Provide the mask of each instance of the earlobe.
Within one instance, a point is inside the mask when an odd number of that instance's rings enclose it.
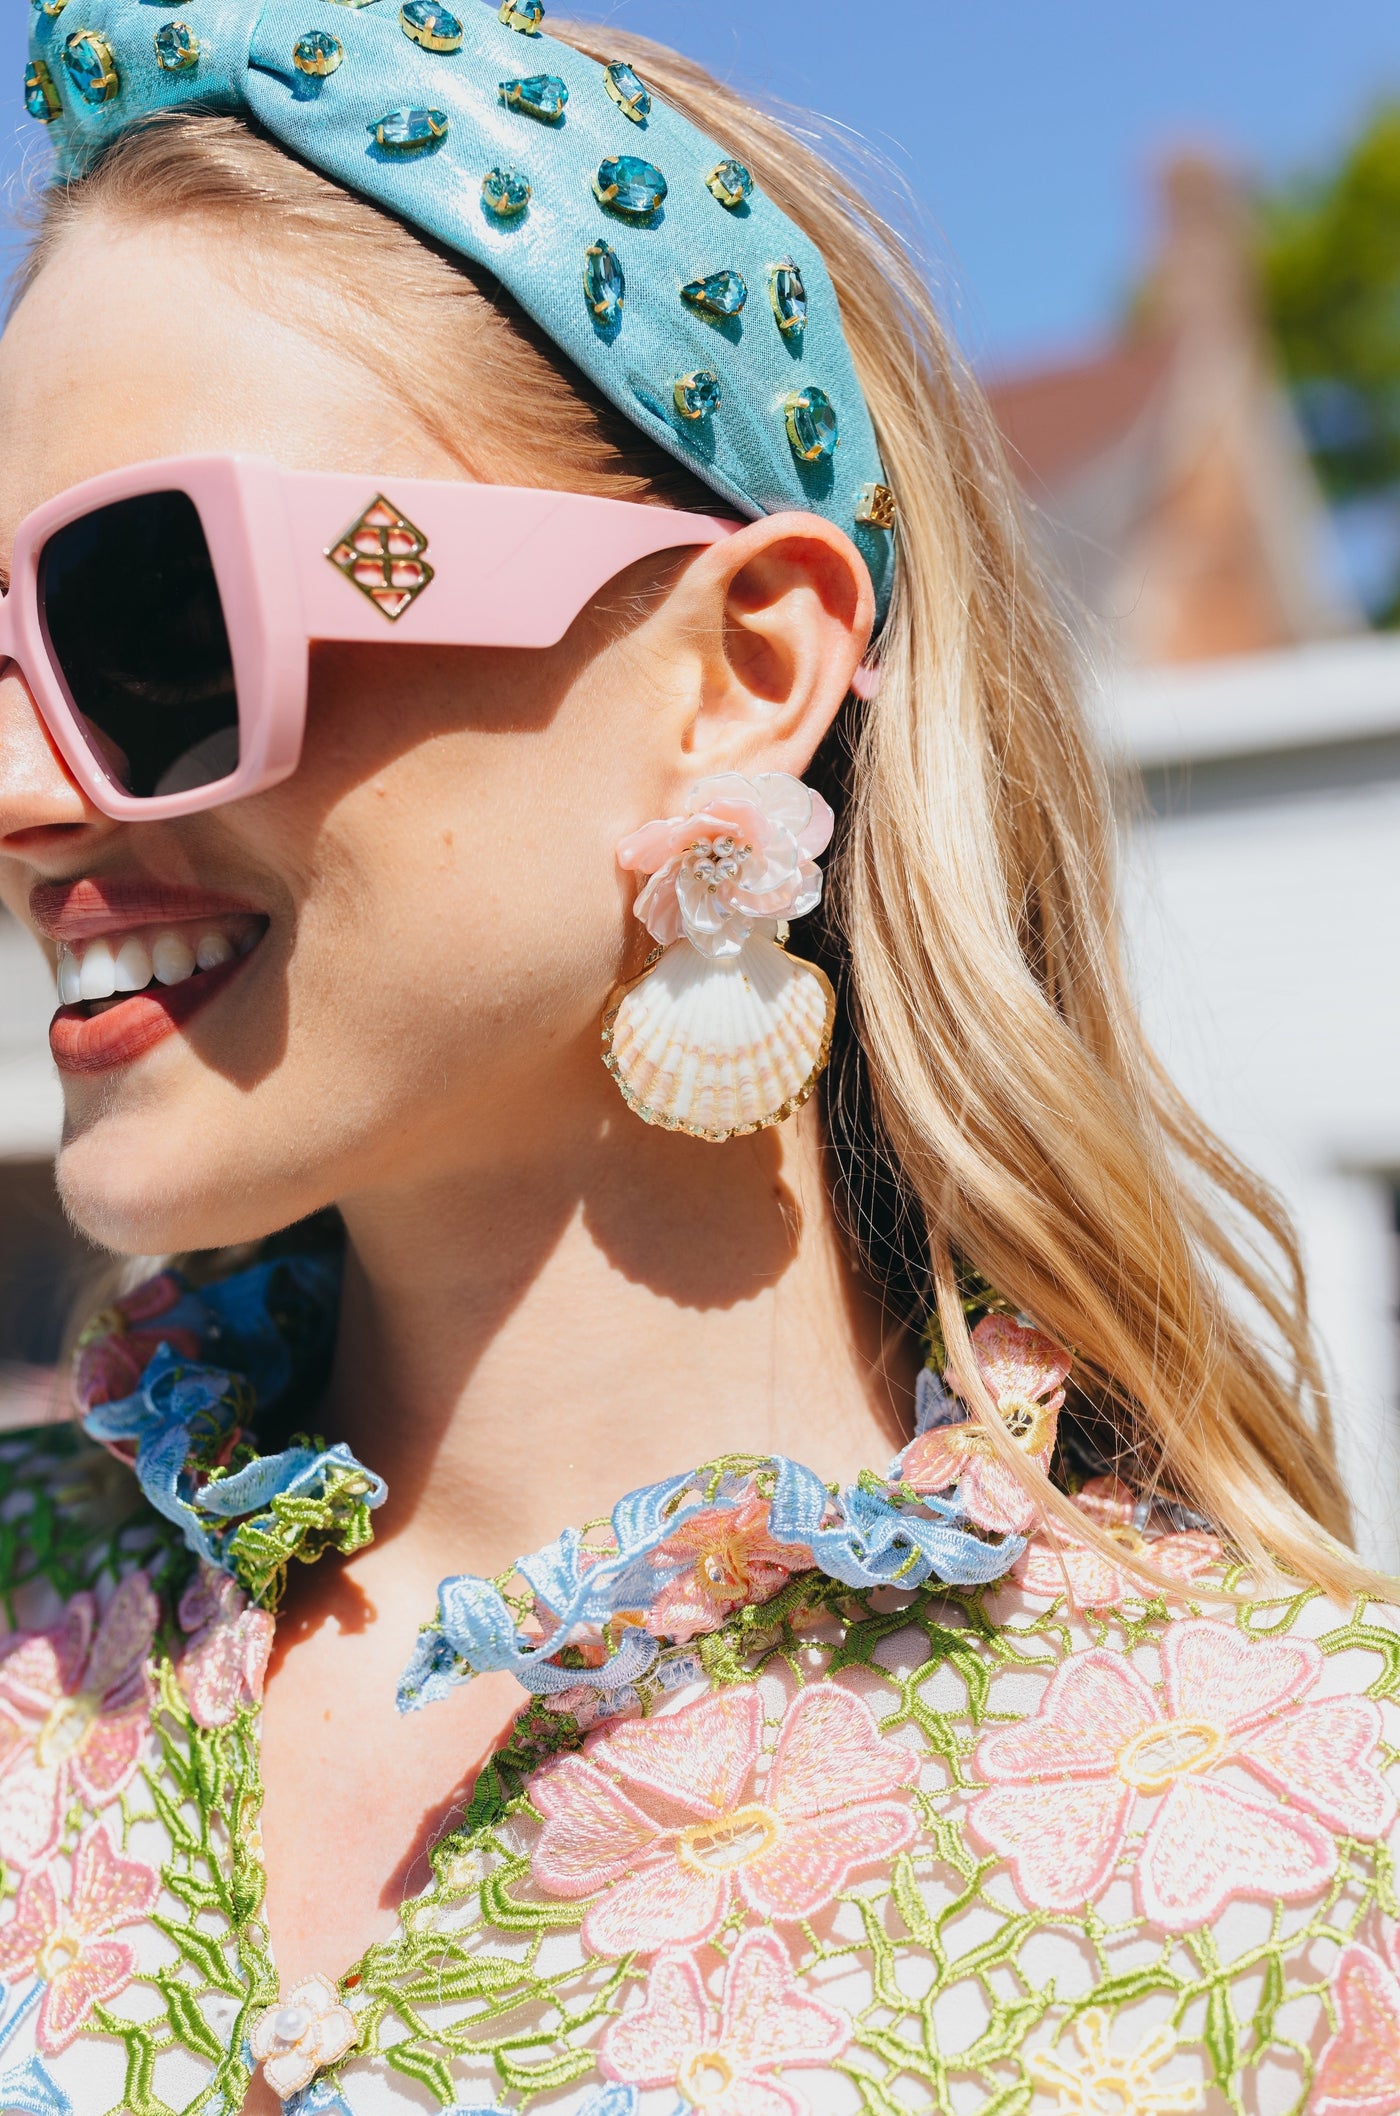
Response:
[[[697,561],[719,606],[686,761],[697,777],[723,771],[804,773],[847,695],[867,648],[875,617],[874,593],[865,563],[849,538],[822,518],[793,512],[759,520]]]

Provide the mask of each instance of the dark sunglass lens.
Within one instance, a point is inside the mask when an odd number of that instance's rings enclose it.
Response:
[[[239,725],[232,665],[218,586],[198,512],[186,493],[165,491],[134,496],[94,510],[55,533],[45,544],[39,566],[39,606],[51,651],[96,757],[124,789],[136,797],[167,795],[211,784],[232,774],[239,761]]]

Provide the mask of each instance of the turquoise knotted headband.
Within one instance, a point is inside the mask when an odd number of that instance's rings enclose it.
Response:
[[[824,516],[851,533],[869,566],[882,611],[891,585],[894,508],[829,276],[813,244],[753,183],[748,171],[621,64],[605,66],[540,32],[544,0],[454,0],[462,19],[437,0],[184,0],[178,16],[154,0],[34,0],[26,105],[51,128],[61,177],[81,173],[121,132],[155,112],[185,105],[245,115],[314,167],[492,272],[568,357],[629,418],[747,517],[798,507]]]

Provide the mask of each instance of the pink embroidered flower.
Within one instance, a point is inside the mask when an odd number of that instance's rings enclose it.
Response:
[[[531,1795],[545,1822],[533,1855],[533,1877],[547,1893],[572,1899],[600,1894],[583,1922],[588,1949],[606,1955],[692,1944],[714,1936],[737,1896],[760,1917],[793,1920],[810,1916],[830,1900],[854,1869],[886,1858],[910,1841],[915,1824],[901,1793],[918,1772],[913,1753],[882,1737],[866,1704],[848,1692],[825,1683],[803,1690],[788,1708],[765,1784],[756,1787],[763,1729],[760,1694],[752,1684],[723,1690],[675,1712],[626,1723],[595,1742],[587,1756],[567,1756],[535,1779]]]
[[[1013,1441],[1043,1470],[1048,1468],[1071,1362],[1069,1355],[1049,1338],[999,1313],[985,1316],[970,1335],[980,1374]],[[903,1484],[916,1493],[936,1493],[958,1483],[962,1509],[975,1525],[998,1533],[1019,1533],[1034,1523],[1036,1506],[1013,1470],[992,1455],[989,1440],[974,1420],[930,1430],[916,1439],[904,1452],[899,1470]]]
[[[1373,1841],[1391,1826],[1397,1801],[1377,1769],[1380,1709],[1370,1698],[1338,1697],[1301,1704],[1322,1670],[1322,1654],[1308,1639],[1251,1638],[1221,1621],[1195,1618],[1172,1626],[1162,1644],[1162,1697],[1131,1662],[1101,1648],[1076,1655],[1060,1667],[1034,1718],[986,1735],[977,1750],[977,1770],[993,1784],[971,1802],[967,1825],[979,1842],[1011,1862],[1020,1896],[1031,1907],[1070,1912],[1099,1897],[1112,1875],[1132,1825],[1146,1828],[1134,1874],[1141,1913],[1168,1931],[1183,1931],[1208,1923],[1233,1897],[1302,1901],[1323,1889],[1336,1867],[1335,1831]],[[1225,1767],[1241,1766],[1276,1796],[1265,1800],[1232,1782]]]
[[[649,823],[619,842],[616,855],[622,868],[651,875],[635,904],[635,913],[658,942],[668,946],[684,934],[700,952],[715,958],[737,954],[756,920],[787,920],[811,911],[821,898],[821,876],[814,862],[830,841],[835,819],[825,799],[786,773],[767,773],[752,779],[733,772],[706,778],[690,790],[686,815]]]
[[[1314,2116],[1392,2116],[1400,2106],[1400,1945],[1391,1934],[1391,1964],[1367,1947],[1355,1943],[1344,1948],[1333,1972],[1332,1985],[1337,2011],[1337,2030],[1322,2052],[1307,2105]]]
[[[659,1593],[645,1621],[647,1630],[656,1636],[683,1642],[716,1629],[736,1606],[768,1601],[794,1573],[811,1569],[814,1561],[806,1547],[775,1542],[768,1534],[769,1502],[751,1488],[734,1507],[706,1509],[691,1516],[649,1556],[653,1567],[668,1568],[685,1556],[694,1562]]]
[[[35,2035],[40,2051],[56,2056],[73,2041],[97,2004],[105,2004],[127,1987],[137,1969],[135,1950],[107,1935],[150,1915],[159,1899],[160,1883],[150,1867],[115,1853],[104,1826],[96,1823],[79,1845],[74,1858],[70,1899],[66,1907],[60,1903],[51,1868],[27,1873],[20,1882],[12,1917],[0,1930],[0,1976],[7,1980],[34,1972],[46,1985]]]
[[[261,2064],[267,2085],[284,2101],[308,2084],[318,2070],[344,2056],[359,2038],[354,2016],[341,2000],[337,1987],[323,1976],[313,1975],[301,1981],[279,2004],[264,2011],[253,2026],[249,2043],[255,2060]]]
[[[709,2002],[695,1960],[683,1953],[664,1953],[650,1971],[643,2006],[622,2016],[609,2027],[600,2046],[599,2067],[606,2078],[647,2087],[675,2087],[687,2103],[711,2116],[804,2116],[806,2099],[773,2076],[777,2069],[818,2065],[839,2057],[848,2046],[852,2032],[847,2017],[800,1990],[784,1945],[771,1930],[744,1933],[729,1960],[719,2008]]]
[[[242,1707],[260,1703],[276,1624],[268,1611],[248,1605],[247,1596],[230,1575],[203,1562],[181,1597],[178,1613],[182,1628],[190,1635],[178,1666],[178,1680],[197,1724],[206,1728],[228,1725]]]
[[[1129,1594],[1152,1595],[1155,1591],[1129,1571],[1055,1524],[1029,1543],[1010,1575],[1029,1594],[1051,1598],[1067,1593],[1076,1606],[1087,1609],[1116,1605]],[[1224,1555],[1217,1538],[1200,1531],[1173,1532],[1148,1539],[1132,1524],[1136,1501],[1130,1488],[1114,1477],[1101,1477],[1089,1481],[1076,1496],[1075,1503],[1127,1556],[1145,1555],[1148,1562],[1184,1586],[1210,1573]]]
[[[159,1327],[159,1319],[175,1307],[184,1295],[174,1275],[163,1272],[96,1316],[86,1326],[80,1338],[75,1362],[74,1399],[81,1414],[103,1404],[119,1400],[133,1392],[144,1370],[164,1342],[180,1357],[197,1359],[200,1348],[197,1334],[186,1328]]]
[[[133,1777],[149,1735],[154,1686],[147,1664],[159,1614],[156,1596],[145,1573],[138,1570],[124,1578],[99,1622],[94,1596],[81,1592],[68,1605],[64,1621],[52,1631],[20,1635],[0,1663],[0,1858],[19,1870],[43,1864],[59,1846],[66,1810],[76,1794],[92,1809],[100,1809],[119,1796]]]

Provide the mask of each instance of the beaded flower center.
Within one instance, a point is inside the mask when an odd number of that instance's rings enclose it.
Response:
[[[1177,1778],[1202,1772],[1216,1762],[1225,1746],[1225,1732],[1210,1722],[1181,1719],[1148,1725],[1126,1745],[1115,1760],[1118,1776],[1142,1794],[1156,1794],[1166,1791]]]
[[[695,2106],[702,2107],[721,2098],[734,2083],[733,2067],[720,2051],[700,2051],[689,2056],[682,2067],[677,2083],[684,2097]]]
[[[749,1569],[743,1544],[738,1538],[730,1537],[718,1541],[706,1549],[698,1560],[695,1570],[697,1584],[715,1600],[731,1600],[735,1594],[746,1592],[749,1584]]]
[[[41,1767],[53,1767],[63,1762],[80,1747],[100,1709],[100,1699],[86,1691],[58,1699],[39,1732],[35,1745],[36,1760]]]
[[[1137,1555],[1148,1548],[1147,1538],[1136,1528],[1130,1524],[1120,1523],[1108,1527],[1103,1531],[1107,1540],[1131,1555]]]
[[[743,1866],[767,1851],[776,1841],[780,1832],[779,1820],[768,1808],[755,1804],[737,1809],[713,1822],[702,1822],[681,1832],[676,1848],[682,1864],[704,1874],[727,1872]]]
[[[684,861],[688,870],[700,883],[713,889],[738,879],[743,864],[752,854],[752,846],[741,842],[731,835],[721,835],[713,838],[699,838],[687,850]]]

